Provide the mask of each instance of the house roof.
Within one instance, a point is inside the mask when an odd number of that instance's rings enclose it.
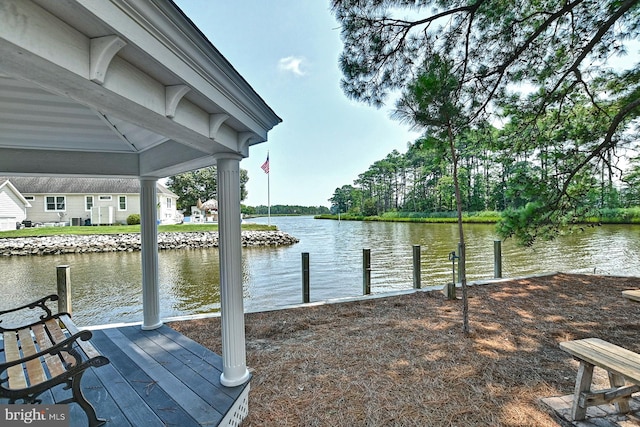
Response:
[[[216,164],[219,157],[248,157],[250,146],[266,141],[268,131],[282,121],[249,84],[171,0],[68,0],[64,1],[34,0],[3,0],[4,7],[12,13],[0,13],[0,134],[0,174],[17,175],[161,178]]]
[[[3,183],[8,182],[14,186],[20,193],[29,195],[36,194],[81,194],[85,195],[114,194],[140,194],[140,183],[138,179],[134,179],[120,178],[116,179],[100,178],[86,178],[11,176],[0,176],[0,187]],[[158,193],[178,198],[178,196],[158,181],[157,186]]]
[[[5,188],[12,192],[23,204],[26,207],[31,207],[31,205],[19,191],[11,182],[7,180],[2,180],[0,177],[0,189]]]

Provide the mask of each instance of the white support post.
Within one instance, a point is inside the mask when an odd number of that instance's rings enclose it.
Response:
[[[159,299],[158,266],[157,237],[157,179],[153,178],[140,178],[141,188],[140,201],[141,223],[141,244],[143,311],[143,323],[141,328],[144,330],[150,330],[158,328],[163,325],[160,320]]]
[[[251,377],[246,365],[245,333],[242,280],[241,214],[240,209],[240,165],[241,156],[229,154],[217,158],[217,179],[219,214],[219,243],[222,343],[223,371],[220,378],[222,385],[229,387],[237,386],[246,382]]]

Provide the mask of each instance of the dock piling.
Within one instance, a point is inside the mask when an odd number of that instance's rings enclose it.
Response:
[[[371,292],[371,258],[370,249],[363,249],[363,294],[368,296]]]
[[[420,252],[421,250],[420,245],[413,245],[413,285],[414,289],[421,289],[421,256]]]
[[[302,252],[302,295],[303,303],[310,303],[310,277],[309,256],[309,252]]]
[[[499,240],[495,240],[494,243],[494,278],[502,278],[502,262],[501,245],[501,241]]]
[[[58,312],[60,313],[64,312],[72,314],[71,293],[70,270],[70,265],[61,265],[56,267],[57,282],[58,306]]]

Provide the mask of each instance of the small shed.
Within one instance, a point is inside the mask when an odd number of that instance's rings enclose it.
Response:
[[[20,223],[27,218],[27,208],[31,207],[30,203],[25,198],[15,187],[9,180],[0,180],[0,231],[15,230],[18,222]]]

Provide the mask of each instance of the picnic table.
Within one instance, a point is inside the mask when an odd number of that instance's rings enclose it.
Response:
[[[571,416],[574,421],[585,420],[587,407],[609,403],[613,403],[620,414],[630,412],[629,401],[631,394],[640,391],[640,355],[629,350],[598,338],[587,338],[585,339],[561,342],[559,346],[580,362],[576,380]],[[604,390],[591,390],[594,366],[607,370],[611,388]]]

